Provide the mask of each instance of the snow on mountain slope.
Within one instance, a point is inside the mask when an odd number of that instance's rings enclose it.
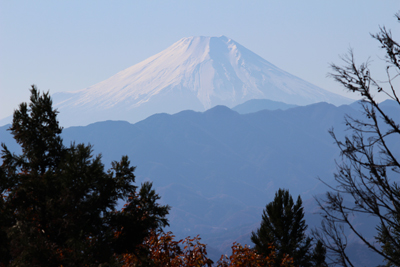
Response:
[[[83,125],[100,120],[126,120],[130,122],[136,122],[156,113],[174,113],[187,109],[202,111],[217,105],[224,105],[232,107],[251,99],[267,99],[284,102],[289,104],[304,105],[323,101],[335,104],[350,103],[348,99],[324,90],[290,74],[278,68],[254,53],[227,37],[195,37],[183,38],[165,50],[139,63],[120,72],[106,80],[80,91],[60,93],[54,94],[54,101],[60,112],[60,119],[63,126],[78,125]]]

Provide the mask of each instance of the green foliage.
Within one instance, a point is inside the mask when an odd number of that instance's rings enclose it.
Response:
[[[378,242],[382,243],[382,252],[392,258],[396,259],[400,259],[400,248],[399,244],[400,236],[400,213],[392,214],[391,213],[392,219],[395,223],[387,226],[381,225],[383,224],[377,226],[378,234],[376,238]],[[386,266],[399,266],[392,262],[387,260]]]
[[[92,266],[104,263],[115,263],[115,255],[122,252],[134,252],[136,246],[141,244],[150,231],[169,224],[165,218],[170,207],[157,204],[159,197],[152,188],[151,183],[144,183],[138,193],[135,184],[134,169],[125,155],[119,162],[113,162],[111,170],[105,172],[100,155],[93,158],[91,145],[71,144],[68,148],[64,146],[60,135],[62,130],[57,121],[57,111],[53,110],[51,98],[48,93],[42,94],[32,85],[30,104],[22,103],[15,112],[10,130],[18,144],[22,146],[22,155],[12,154],[3,143],[2,155],[3,163],[0,168],[0,258],[3,265],[20,266],[72,266],[83,265]],[[118,200],[128,201],[122,210],[116,209]]]
[[[313,258],[313,253],[311,252],[312,244],[312,239],[306,236],[305,233],[307,226],[304,219],[304,213],[300,196],[299,196],[295,204],[292,197],[287,190],[279,189],[275,196],[274,200],[268,204],[263,212],[261,226],[257,231],[252,233],[251,240],[255,245],[255,249],[259,254],[268,255],[271,253],[271,244],[275,247],[276,251],[277,263],[281,262],[285,255],[292,257],[295,266],[312,266]],[[321,258],[324,263],[324,254],[319,254],[318,261]]]
[[[325,263],[326,255],[326,249],[322,242],[319,240],[318,240],[313,252],[311,262],[313,263],[312,265],[316,267],[323,267],[327,266],[326,261]]]

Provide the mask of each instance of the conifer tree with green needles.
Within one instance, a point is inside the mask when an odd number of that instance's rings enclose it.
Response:
[[[12,153],[2,144],[2,163],[0,170],[0,265],[7,266],[93,266],[118,264],[116,256],[123,253],[140,253],[135,249],[149,234],[151,230],[158,229],[168,224],[166,216],[170,207],[157,204],[160,198],[152,188],[151,183],[144,183],[140,189],[135,184],[134,168],[126,155],[119,161],[113,161],[111,170],[105,171],[100,156],[92,156],[92,146],[81,144],[72,144],[68,147],[64,146],[61,136],[62,130],[57,120],[57,111],[53,109],[49,93],[42,94],[32,85],[30,103],[22,103],[14,113],[12,125],[9,129],[22,150],[21,156]],[[127,203],[122,210],[117,208],[117,203],[121,199]]]

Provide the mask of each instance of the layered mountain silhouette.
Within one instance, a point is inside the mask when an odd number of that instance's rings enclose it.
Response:
[[[301,195],[304,201],[307,223],[311,228],[319,224],[320,218],[316,204],[312,197],[325,192],[330,189],[318,181],[318,177],[334,187],[333,174],[336,170],[335,160],[340,160],[338,148],[334,144],[327,130],[333,127],[340,140],[346,134],[344,120],[345,113],[355,118],[362,118],[362,111],[358,103],[337,107],[323,102],[311,105],[291,108],[284,110],[262,110],[254,113],[240,114],[224,106],[217,106],[204,112],[184,111],[173,115],[165,114],[157,114],[135,124],[122,121],[109,121],[99,122],[85,126],[67,128],[63,132],[64,143],[68,146],[71,142],[93,144],[95,154],[102,153],[103,162],[109,169],[111,161],[120,159],[122,155],[128,155],[133,165],[137,167],[135,173],[138,183],[148,180],[152,181],[163,203],[173,206],[169,217],[172,231],[180,238],[200,234],[203,242],[207,244],[217,257],[228,252],[233,241],[250,244],[250,232],[260,226],[262,211],[267,203],[273,200],[275,192],[280,188],[288,189],[293,196]],[[353,218],[358,228],[365,229],[366,238],[373,238],[375,224],[369,216]],[[4,142],[13,151],[18,152],[18,147],[5,126],[0,128],[0,142]],[[348,239],[349,243],[354,243],[352,257],[358,257],[358,261],[373,262],[372,255],[360,254],[355,237],[349,234]],[[396,121],[400,121],[398,106],[393,106],[391,101],[385,101],[380,106]],[[400,151],[400,143],[389,143],[393,151]]]
[[[191,37],[182,39],[163,51],[139,63],[120,72],[106,80],[80,91],[57,93],[52,96],[57,108],[61,111],[60,120],[63,126],[84,125],[98,121],[111,120],[124,120],[134,123],[156,113],[166,113],[173,114],[183,110],[203,111],[218,105],[224,105],[231,108],[252,99],[266,99],[283,102],[288,104],[303,105],[319,102],[328,102],[336,105],[350,103],[349,99],[324,90],[284,71],[275,66],[231,39],[221,35],[221,37]]]

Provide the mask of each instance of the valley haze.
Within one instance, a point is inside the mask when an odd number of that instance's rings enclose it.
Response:
[[[21,102],[29,102],[29,89],[33,83],[42,93],[49,91],[62,131],[63,145],[84,144],[92,146],[92,156],[100,155],[105,169],[126,155],[134,168],[136,186],[149,180],[160,197],[158,204],[172,207],[167,217],[170,225],[162,230],[171,231],[177,240],[198,235],[207,247],[208,257],[216,261],[223,255],[230,255],[233,242],[254,246],[250,238],[251,232],[260,227],[263,211],[279,189],[287,189],[294,199],[302,197],[308,236],[314,227],[320,227],[323,217],[316,200],[326,198],[326,193],[337,185],[334,175],[340,172],[336,163],[346,162],[328,131],[333,129],[338,139],[343,141],[352,133],[345,121],[346,116],[365,121],[365,114],[360,104],[361,96],[343,87],[329,73],[336,73],[332,65],[347,66],[343,60],[351,49],[357,66],[368,61],[369,73],[379,82],[387,79],[385,52],[371,35],[379,32],[381,28],[391,29],[394,39],[399,40],[398,20],[393,17],[399,6],[398,0],[353,2],[321,1],[134,1],[0,1],[0,126],[0,142],[18,155],[22,152],[9,130],[13,112]],[[352,231],[346,228],[345,233],[348,243],[346,252],[357,266],[382,266],[383,260],[366,247]],[[349,218],[368,240],[376,244],[378,220],[366,214],[355,214]],[[383,110],[398,124],[400,120],[400,106],[386,95],[376,91],[373,96]],[[388,143],[398,159],[400,155],[400,140],[389,139]],[[353,205],[354,199],[345,197],[344,202]],[[122,208],[125,202],[120,200],[116,208]]]
[[[173,207],[169,217],[172,231],[179,237],[201,234],[213,257],[228,253],[232,242],[236,240],[249,244],[249,233],[258,226],[264,206],[279,188],[289,188],[294,197],[299,194],[308,199],[327,190],[315,177],[319,175],[330,176],[334,169],[334,159],[339,155],[327,132],[328,128],[334,126],[342,129],[341,121],[345,113],[355,112],[348,104],[353,101],[322,89],[277,67],[228,37],[207,37],[201,36],[181,39],[163,51],[118,73],[106,80],[79,91],[56,93],[52,95],[54,105],[59,111],[60,124],[65,127],[63,137],[66,145],[72,142],[93,144],[95,153],[101,153],[106,164],[118,159],[122,155],[128,155],[137,168],[136,173],[139,182],[151,180],[162,197],[160,201]],[[14,151],[19,150],[4,127],[0,127],[1,139]],[[310,225],[319,220],[310,216]],[[315,209],[315,205],[309,204],[307,211]]]
[[[242,108],[241,114],[224,106],[217,106],[204,112],[183,111],[173,115],[165,114],[157,114],[134,124],[122,121],[106,121],[94,123],[87,126],[69,127],[64,130],[62,136],[64,144],[68,146],[71,142],[92,144],[95,154],[101,153],[105,167],[109,169],[111,161],[120,159],[121,155],[128,155],[133,165],[137,166],[135,173],[138,183],[151,180],[161,197],[161,202],[172,206],[169,218],[171,227],[165,229],[172,231],[179,238],[200,234],[204,243],[208,244],[208,251],[214,260],[222,254],[229,254],[233,240],[250,245],[250,232],[260,226],[262,211],[279,188],[287,188],[294,197],[302,196],[306,213],[306,222],[310,228],[319,225],[320,218],[317,205],[312,197],[326,192],[328,188],[316,178],[319,177],[329,184],[333,186],[333,174],[336,170],[335,159],[339,159],[339,152],[327,131],[333,126],[340,139],[347,131],[342,117],[346,114],[359,118],[363,117],[358,103],[337,107],[327,103],[317,103],[305,106],[274,110],[265,109],[250,113]],[[376,259],[364,255],[358,244],[355,236],[349,233],[348,238],[357,261],[366,264]],[[18,146],[12,138],[7,125],[0,128],[0,142],[4,142],[12,152],[20,152]],[[371,234],[366,238],[373,238],[375,224],[371,222],[371,218],[364,216],[353,218],[359,228]],[[385,101],[381,105],[394,119],[399,120],[400,109],[389,101]],[[400,151],[400,144],[393,145],[393,151]]]

